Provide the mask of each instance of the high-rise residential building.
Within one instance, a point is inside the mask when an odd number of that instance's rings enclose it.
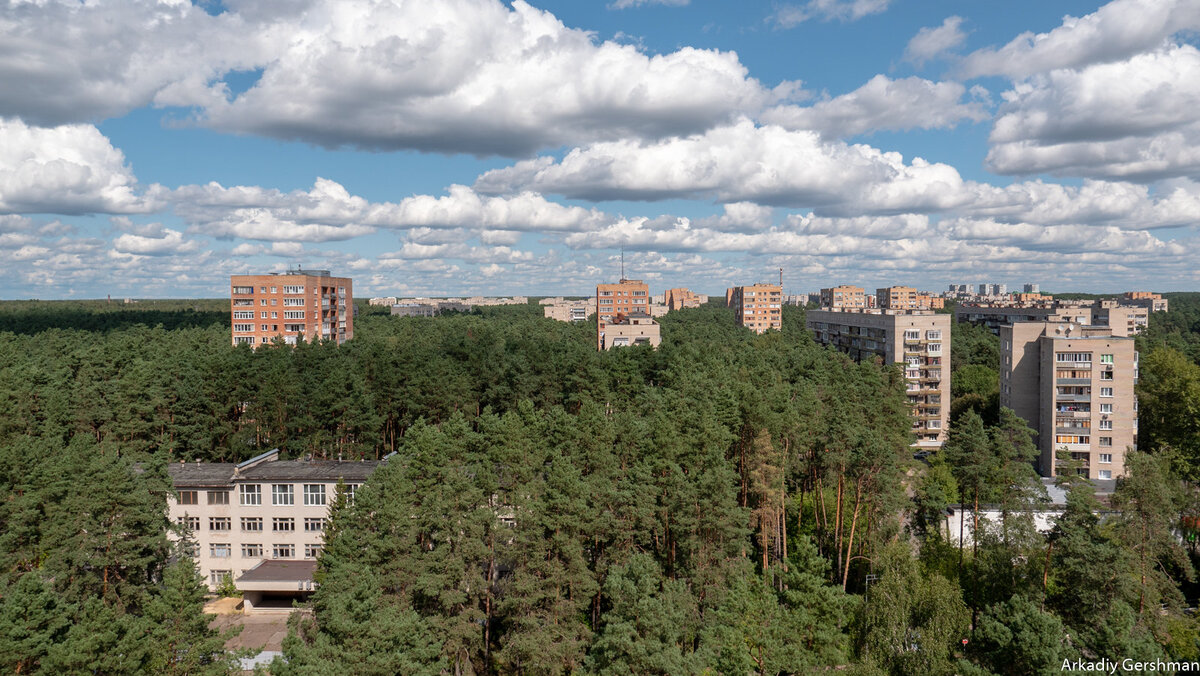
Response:
[[[1038,470],[1045,476],[1056,476],[1063,467],[1057,456],[1059,451],[1069,453],[1080,473],[1092,479],[1114,479],[1123,476],[1125,453],[1137,447],[1137,404],[1135,389],[1138,377],[1138,358],[1133,338],[1113,335],[1111,328],[1064,322],[1018,322],[1000,328],[1001,350],[1000,404],[1013,410],[1035,430],[1039,455]]]
[[[944,299],[915,289],[911,287],[895,286],[877,289],[876,296],[877,301],[876,308],[887,310],[917,310],[940,309],[944,307]]]
[[[700,296],[685,288],[668,289],[665,293],[665,304],[670,311],[686,308],[698,308],[702,303]]]
[[[912,407],[913,427],[917,446],[924,448],[940,448],[946,437],[951,402],[950,371],[951,317],[947,314],[937,314],[930,311],[854,310],[823,309],[806,312],[806,323],[818,342],[836,347],[858,361],[880,357],[887,364],[901,364],[904,368],[908,401]]]
[[[272,588],[262,578],[251,584],[246,597],[249,608],[273,594],[294,594],[306,574],[309,592],[312,588],[311,571],[320,552],[329,509],[341,484],[351,501],[355,491],[380,463],[376,461],[281,461],[277,449],[241,463],[172,463],[167,468],[174,490],[167,498],[169,519],[187,529],[194,547],[192,554],[210,589],[216,589],[227,576],[243,589],[241,578],[266,563],[289,562],[301,575],[301,579],[289,580],[282,587]]]
[[[299,338],[311,342],[319,340],[335,340],[340,344],[353,337],[353,311],[352,282],[350,278],[332,277],[328,270],[299,270],[259,275],[232,275],[231,283],[232,343],[259,346],[280,338],[287,344],[295,344]]]
[[[549,303],[543,302],[544,317],[566,322],[581,322],[586,320],[588,315],[596,306],[596,299],[566,300],[559,298]]]
[[[989,284],[989,295],[996,296],[1003,296],[1007,294],[1007,284],[994,284]]]
[[[782,290],[779,285],[765,284],[757,284],[748,286],[734,287],[731,302],[735,315],[735,321],[738,326],[749,328],[759,334],[771,329],[782,330]]]
[[[648,285],[639,280],[621,279],[618,283],[597,285],[596,303],[597,325],[597,349],[606,350],[605,333],[606,325],[634,314],[649,314],[650,299]]]
[[[1029,294],[1018,294],[1012,298],[959,304],[955,310],[955,320],[961,322],[968,322],[988,327],[993,333],[998,333],[1002,326],[1019,322],[1063,322],[1110,327],[1114,336],[1131,336],[1141,332],[1148,324],[1149,309],[1113,299],[1089,300],[1057,300],[1049,296]]]
[[[1134,291],[1124,293],[1124,298],[1127,304],[1148,308],[1151,312],[1168,311],[1169,307],[1169,301],[1163,298],[1160,294],[1142,291]]]
[[[861,309],[869,307],[868,299],[863,288],[850,285],[842,285],[834,287],[820,289],[820,304],[821,308],[845,309]]]
[[[983,284],[978,284],[978,295],[985,296],[989,295],[989,285],[985,283],[981,283]]]
[[[1040,285],[1036,283],[1025,283],[1023,286],[1023,293],[1028,294],[1036,294],[1040,293]]]

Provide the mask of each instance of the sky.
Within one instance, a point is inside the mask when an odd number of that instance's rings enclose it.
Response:
[[[678,285],[714,295],[734,285],[783,278],[786,294],[844,283],[943,290],[951,283],[1037,283],[1051,291],[1195,290],[1200,287],[1200,0],[1116,0],[1112,2],[939,0],[396,0],[152,1],[0,0],[0,298],[223,297],[231,274],[282,272],[300,265],[354,278],[355,295],[584,295],[621,275],[646,280],[655,294]]]

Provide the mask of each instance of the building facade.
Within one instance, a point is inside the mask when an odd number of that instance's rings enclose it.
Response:
[[[201,574],[211,589],[216,589],[227,576],[235,580],[264,561],[315,561],[321,550],[328,511],[336,496],[340,482],[351,499],[355,491],[380,463],[376,461],[349,462],[329,461],[280,461],[278,449],[241,463],[178,463],[167,466],[175,490],[168,498],[168,515],[171,521],[185,526],[194,544],[194,556]]]
[[[912,407],[913,431],[916,436],[916,447],[939,449],[945,440],[948,428],[951,397],[950,374],[951,317],[947,314],[936,314],[930,311],[842,310],[823,309],[807,311],[806,323],[817,342],[835,347],[859,361],[879,357],[887,364],[901,364],[904,369],[908,401]]]
[[[1092,479],[1114,479],[1123,476],[1125,453],[1137,447],[1137,404],[1135,389],[1138,377],[1138,357],[1132,337],[1114,335],[1110,327],[1090,326],[1065,322],[1020,322],[1000,328],[1001,349],[1000,404],[1014,411],[1035,430],[1039,452],[1038,469],[1043,476],[1056,476],[1063,467],[1056,454],[1065,450],[1078,465],[1078,472]]]
[[[246,344],[256,347],[280,338],[287,344],[294,344],[301,339],[310,342],[321,340],[335,340],[340,344],[353,337],[353,303],[352,280],[348,278],[332,277],[328,270],[297,270],[286,273],[259,275],[231,275],[232,345]]]
[[[868,307],[867,297],[863,288],[849,285],[843,285],[834,287],[821,289],[819,303],[822,308],[841,309],[864,309]]]
[[[661,342],[661,326],[649,316],[643,313],[636,313],[617,318],[607,324],[603,338],[602,350],[607,350],[618,347],[647,345],[651,347],[657,347]]]
[[[556,299],[550,303],[543,303],[543,309],[544,317],[565,322],[579,322],[586,321],[588,315],[596,306],[596,298],[591,299],[575,300]]]
[[[1131,336],[1140,333],[1148,324],[1149,309],[1113,299],[1088,300],[1056,300],[1049,296],[1019,294],[1013,299],[967,303],[960,303],[955,310],[955,320],[961,322],[967,322],[985,326],[998,335],[1000,327],[1018,322],[1062,322],[1110,327],[1115,336]]]
[[[1163,298],[1160,294],[1142,291],[1134,291],[1124,293],[1124,299],[1127,304],[1147,308],[1152,312],[1169,311],[1169,301]]]
[[[664,300],[665,304],[670,311],[686,308],[698,308],[702,303],[700,296],[685,288],[674,288],[666,291],[664,295]]]
[[[649,314],[650,299],[648,285],[639,280],[621,279],[618,283],[597,285],[596,302],[597,328],[597,350],[605,350],[605,332],[608,324],[634,314]]]
[[[768,330],[782,330],[782,288],[778,285],[762,284],[748,286],[734,287],[731,301],[737,325],[750,329],[760,334]]]

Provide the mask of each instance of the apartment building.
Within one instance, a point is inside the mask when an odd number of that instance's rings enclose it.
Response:
[[[664,303],[670,311],[686,308],[698,308],[703,302],[700,296],[685,288],[675,288],[666,290],[664,297]]]
[[[731,301],[737,325],[753,330],[759,334],[771,329],[781,330],[782,289],[779,285],[757,284],[748,286],[734,287]]]
[[[939,449],[945,440],[948,427],[951,397],[950,378],[951,316],[922,310],[899,311],[891,310],[843,310],[823,308],[806,312],[806,324],[818,342],[834,346],[859,361],[881,357],[886,364],[900,364],[904,367],[908,400],[912,407],[913,430],[918,448]]]
[[[277,449],[241,463],[180,463],[167,466],[175,492],[168,497],[168,517],[186,528],[193,542],[193,552],[199,571],[213,590],[228,576],[237,584],[242,576],[266,562],[314,562],[320,552],[329,509],[341,483],[350,498],[380,463],[376,461],[349,462],[331,461],[282,461]],[[269,598],[274,591],[284,596],[298,590],[295,583],[280,590],[253,589],[254,594],[247,597],[248,607]]]
[[[596,294],[597,336],[597,350],[605,350],[605,333],[607,325],[634,314],[649,314],[650,299],[648,285],[640,280],[621,279],[617,284],[598,284]]]
[[[879,309],[890,310],[919,310],[940,309],[944,308],[944,299],[917,290],[911,287],[895,286],[877,289],[876,296],[876,305]]]
[[[988,327],[993,333],[998,333],[1001,327],[1018,322],[1064,322],[1090,326],[1109,326],[1115,336],[1131,336],[1140,333],[1148,324],[1149,308],[1124,303],[1114,299],[1088,300],[1057,300],[1047,296],[1026,296],[1008,300],[985,301],[970,303],[961,303],[955,310],[956,321],[972,323]]]
[[[597,306],[596,298],[577,300],[567,300],[559,298],[549,303],[543,302],[544,317],[559,321],[568,322],[579,322],[586,321],[589,312]]]
[[[231,275],[232,345],[247,344],[256,347],[281,337],[286,344],[294,344],[301,338],[309,342],[320,340],[335,340],[340,344],[353,337],[353,303],[351,278],[331,277],[329,270],[299,270],[261,275]]]
[[[1169,307],[1169,303],[1168,299],[1164,299],[1160,294],[1142,291],[1134,291],[1124,293],[1125,304],[1149,309],[1151,312],[1168,311]]]
[[[1062,464],[1056,458],[1058,450],[1066,451],[1079,466],[1078,472],[1092,479],[1115,479],[1123,476],[1125,453],[1137,447],[1137,402],[1135,391],[1138,375],[1138,357],[1132,337],[1114,335],[1112,328],[1064,322],[1019,322],[1000,328],[1001,352],[1000,403],[1016,412],[1037,432],[1036,441],[1039,451],[1038,470],[1043,476],[1052,477],[1059,473]]]
[[[821,289],[819,303],[822,308],[841,309],[863,309],[869,307],[867,297],[863,288],[849,285],[843,285],[834,287]]]
[[[607,350],[617,347],[647,345],[651,347],[656,347],[661,344],[661,326],[648,315],[643,313],[634,313],[629,315],[618,317],[607,323],[603,337],[604,341],[600,349]]]
[[[1035,283],[1025,283],[1023,286],[1023,293],[1028,294],[1040,294],[1040,288],[1039,284]]]

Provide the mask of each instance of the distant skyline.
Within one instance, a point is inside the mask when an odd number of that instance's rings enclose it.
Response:
[[[707,294],[784,275],[785,293],[809,292],[837,283],[944,290],[949,283],[1037,283],[1047,291],[1200,290],[1200,2],[1145,0],[966,3],[943,0],[809,0],[731,3],[720,0],[387,1],[305,0],[263,4],[236,0],[88,2],[0,3],[0,298],[225,297],[231,274],[280,271],[300,265],[354,278],[356,296],[585,295],[619,277],[622,248],[628,277],[645,280],[654,294],[681,285]]]

